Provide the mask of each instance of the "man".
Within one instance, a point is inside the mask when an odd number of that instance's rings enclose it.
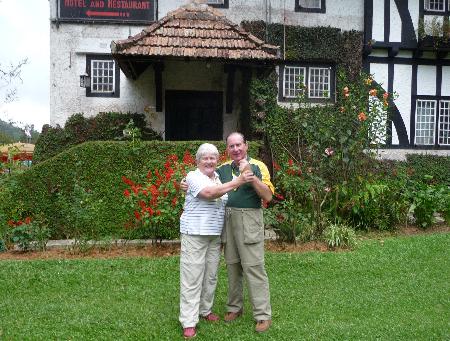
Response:
[[[253,309],[253,317],[257,322],[255,330],[259,332],[265,332],[271,326],[271,309],[268,277],[264,265],[264,231],[263,214],[261,204],[262,200],[269,202],[272,198],[274,188],[270,180],[270,175],[265,164],[258,160],[251,158],[247,155],[248,145],[242,133],[234,132],[227,137],[227,151],[231,160],[220,166],[217,171],[223,184],[240,175],[241,171],[245,172],[249,169],[253,174],[249,182],[228,193],[228,201],[226,209],[225,226],[223,238],[225,259],[227,266],[228,286],[227,312],[224,318],[225,322],[231,322],[243,314],[243,277],[245,277],[248,287],[249,296]]]
[[[242,172],[246,173],[247,183],[228,193],[228,200],[225,217],[225,226],[222,237],[225,259],[227,265],[228,287],[227,312],[224,317],[225,322],[232,322],[243,314],[243,276],[246,280],[250,299],[253,309],[253,317],[257,321],[255,330],[260,333],[268,330],[271,324],[271,311],[269,287],[268,279],[264,264],[264,233],[263,214],[261,206],[261,200],[268,202],[272,199],[274,188],[270,180],[270,175],[265,164],[258,160],[251,158],[247,155],[248,145],[242,133],[234,132],[227,137],[227,151],[231,160],[220,166],[217,170],[222,184],[231,181]]]

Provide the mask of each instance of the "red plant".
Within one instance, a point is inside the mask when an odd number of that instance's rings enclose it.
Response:
[[[152,238],[156,239],[161,237],[168,238],[172,237],[178,232],[179,218],[182,212],[182,207],[184,200],[180,200],[184,193],[180,191],[179,184],[180,180],[196,165],[195,160],[190,153],[186,151],[181,162],[178,161],[177,155],[168,155],[162,168],[157,168],[148,171],[144,181],[140,185],[122,175],[122,180],[128,187],[123,192],[126,202],[131,205],[131,217],[132,221],[127,222],[125,228],[129,229],[141,226],[149,227],[152,231]]]

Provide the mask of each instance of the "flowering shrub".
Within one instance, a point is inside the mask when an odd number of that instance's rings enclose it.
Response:
[[[183,197],[184,193],[179,188],[179,181],[196,165],[195,160],[190,153],[186,151],[183,158],[180,163],[176,155],[169,155],[162,169],[149,170],[145,178],[141,183],[137,183],[122,175],[122,181],[128,186],[123,193],[126,204],[131,210],[131,218],[126,224],[125,228],[132,231],[141,230],[141,235],[152,238],[155,241],[165,239],[172,239],[178,236],[179,230],[179,220],[182,210],[184,202]]]
[[[32,221],[32,219],[28,216],[23,220],[16,220],[18,221],[10,220],[8,221],[8,225],[10,228],[6,236],[7,242],[6,244],[13,243],[17,245],[22,251],[27,251],[35,249],[40,250],[45,250],[46,245],[49,238],[50,233],[47,227],[43,225],[36,221]]]
[[[345,193],[355,193],[354,186],[359,187],[373,163],[371,151],[386,140],[389,105],[392,95],[387,93],[368,75],[361,74],[358,79],[350,81],[342,70],[337,71],[337,90],[334,96],[337,102],[324,105],[313,105],[305,96],[306,90],[299,96],[297,104],[287,108],[283,108],[267,100],[267,94],[260,95],[266,105],[264,119],[259,121],[267,137],[274,160],[280,165],[273,168],[276,191],[284,197],[287,203],[271,206],[270,210],[285,211],[285,215],[303,216],[313,227],[312,237],[317,238],[321,236],[329,221],[339,221],[349,214],[344,210],[351,210],[350,197]],[[278,229],[282,224],[278,222],[273,228]],[[256,89],[268,89],[257,84]],[[259,103],[257,94],[255,103]],[[260,107],[254,104],[255,110]]]

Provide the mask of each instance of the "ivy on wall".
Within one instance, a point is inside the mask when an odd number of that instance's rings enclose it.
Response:
[[[352,79],[361,72],[362,62],[363,34],[359,31],[342,31],[338,28],[328,27],[308,27],[285,25],[277,23],[273,23],[268,25],[262,21],[244,21],[240,24],[244,29],[251,33],[260,39],[266,41],[271,44],[279,46],[287,61],[319,61],[332,63],[343,67]]]

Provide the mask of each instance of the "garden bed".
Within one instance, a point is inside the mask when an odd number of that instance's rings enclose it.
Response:
[[[104,245],[99,244],[88,248],[82,251],[78,248],[71,247],[61,248],[54,248],[44,251],[34,251],[24,252],[16,250],[11,250],[0,253],[0,260],[13,259],[22,260],[45,259],[67,259],[90,258],[98,258],[102,259],[132,257],[163,257],[179,255],[180,248],[180,244],[176,242],[165,243],[156,245],[149,243],[143,242],[141,243],[116,245],[112,244]],[[358,235],[358,237],[364,239],[381,239],[394,236],[423,234],[432,233],[446,233],[450,232],[450,226],[443,224],[439,224],[425,230],[414,226],[401,227],[394,231],[378,232],[370,232]],[[283,243],[272,240],[266,242],[266,250],[270,252],[293,252],[297,253],[315,251],[325,252],[330,250],[324,242],[320,241],[313,241],[294,244]],[[346,249],[339,248],[334,250],[341,251]]]

